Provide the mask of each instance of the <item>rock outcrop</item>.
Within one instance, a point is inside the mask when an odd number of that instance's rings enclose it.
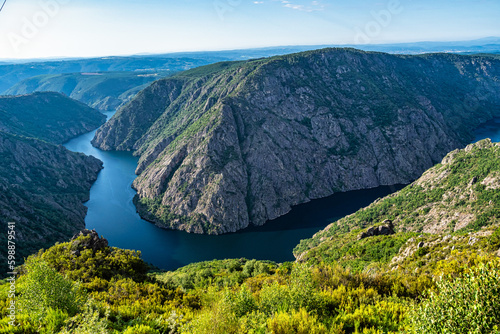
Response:
[[[98,233],[94,230],[85,229],[76,234],[72,237],[70,241],[71,249],[74,255],[79,256],[82,250],[90,249],[94,252],[105,249],[108,245],[108,241],[103,237],[99,237]],[[80,237],[86,237],[84,238],[78,238]]]
[[[338,192],[411,182],[453,149],[464,147],[471,139],[472,129],[480,122],[500,113],[500,61],[490,57],[439,54],[416,56],[402,56],[364,52],[351,49],[327,49],[245,62],[221,63],[191,70],[168,79],[157,81],[143,91],[96,133],[93,144],[101,149],[134,151],[141,158],[136,172],[140,174],[132,186],[139,192],[135,201],[140,215],[162,227],[179,229],[191,232],[216,234],[236,231],[252,224],[261,225],[288,212],[291,206]]]

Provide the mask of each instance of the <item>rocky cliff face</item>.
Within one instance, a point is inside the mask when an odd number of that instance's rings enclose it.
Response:
[[[71,152],[60,146],[56,146],[39,140],[11,135],[0,131],[0,155],[1,159],[0,172],[0,223],[2,230],[6,232],[8,222],[15,222],[17,262],[21,263],[23,258],[43,247],[51,246],[54,242],[67,240],[74,234],[85,227],[84,220],[87,208],[83,204],[89,197],[90,187],[97,178],[97,174],[102,168],[102,162],[95,158]],[[5,232],[0,236],[3,245],[7,245]],[[0,251],[0,258],[4,259],[7,252],[6,248]]]
[[[136,202],[140,215],[160,226],[200,233],[220,233],[236,231],[252,223],[258,225],[288,212],[291,206],[338,192],[401,183],[409,183],[442,158],[447,152],[465,145],[471,138],[471,130],[480,122],[500,113],[500,61],[486,57],[449,55],[399,56],[346,49],[327,49],[245,62],[217,64],[196,69],[156,82],[142,92],[97,132],[92,144],[103,149],[132,150],[141,157],[137,171],[139,175],[133,185],[138,191]]]

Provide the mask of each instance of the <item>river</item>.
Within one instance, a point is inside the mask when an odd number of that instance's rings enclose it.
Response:
[[[483,124],[479,127],[476,129],[474,142],[487,138],[489,138],[494,142],[500,142],[500,117],[498,117]]]
[[[161,229],[139,217],[132,202],[135,192],[130,186],[136,177],[135,170],[139,159],[128,152],[106,152],[93,147],[90,143],[96,131],[94,131],[75,138],[64,145],[69,150],[95,156],[104,162],[104,166],[90,192],[90,200],[84,204],[89,208],[85,222],[88,229],[94,229],[108,240],[110,245],[121,248],[140,250],[144,260],[162,269],[173,270],[190,263],[208,260],[243,257],[253,259],[272,260],[278,262],[293,261],[292,249],[302,240],[309,237],[332,222],[365,206],[377,199],[398,190],[403,186],[380,187],[373,189],[336,194],[327,198],[316,200],[294,207],[291,212],[284,216],[272,221],[261,227],[250,227],[242,231],[218,236],[197,235],[179,231]],[[499,141],[500,130],[500,119],[488,123],[477,132],[476,140],[496,135],[495,141]],[[107,112],[108,119],[114,112]]]

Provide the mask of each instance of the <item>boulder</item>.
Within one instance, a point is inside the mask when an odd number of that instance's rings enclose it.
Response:
[[[382,225],[375,227],[371,227],[367,230],[359,235],[358,236],[358,240],[364,239],[364,238],[382,235],[390,235],[395,234],[393,222],[389,220],[385,220]]]
[[[478,179],[477,177],[473,177],[469,183],[470,187],[471,186],[477,183]]]

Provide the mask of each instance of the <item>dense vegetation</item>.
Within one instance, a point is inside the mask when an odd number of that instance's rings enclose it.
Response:
[[[0,131],[23,136],[36,138],[57,144],[62,144],[72,138],[95,129],[104,123],[107,118],[101,113],[83,104],[58,93],[45,92],[19,96],[0,96]]]
[[[0,287],[0,333],[222,333],[394,333],[398,332],[425,333],[449,332],[454,333],[496,333],[500,320],[498,310],[500,263],[491,253],[485,252],[481,255],[474,250],[454,253],[458,261],[434,261],[433,266],[439,269],[432,274],[421,274],[400,268],[392,271],[374,270],[353,271],[336,264],[321,264],[315,265],[295,263],[276,264],[271,262],[240,259],[205,262],[191,265],[173,272],[162,273],[148,272],[151,268],[142,261],[139,253],[90,243],[88,234],[67,243],[59,244],[30,257],[21,270],[21,276],[17,282],[17,323],[21,326],[14,328],[8,326],[8,281]],[[469,297],[478,302],[471,305]]]
[[[6,91],[6,95],[14,95],[29,94],[35,92],[49,91],[62,93],[91,107],[101,110],[116,110],[123,104],[127,102],[136,94],[150,83],[162,77],[170,75],[169,72],[96,72],[92,73],[72,73],[43,75],[30,78],[23,80]]]

